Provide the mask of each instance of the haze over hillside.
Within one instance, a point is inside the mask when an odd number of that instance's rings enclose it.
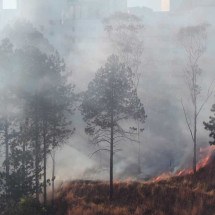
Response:
[[[144,31],[142,36],[144,41],[143,63],[141,69],[142,76],[141,81],[140,95],[141,99],[145,105],[148,117],[144,126],[145,130],[141,137],[141,163],[144,177],[168,169],[170,161],[173,163],[175,168],[179,168],[187,162],[192,152],[192,144],[190,144],[190,138],[186,128],[180,101],[181,97],[187,94],[183,80],[183,73],[185,60],[183,54],[183,50],[177,42],[177,33],[181,27],[207,22],[210,26],[208,29],[207,50],[201,61],[201,66],[204,74],[203,83],[205,87],[213,77],[213,63],[212,59],[214,54],[213,36],[214,30],[213,20],[215,7],[206,1],[193,5],[192,8],[186,3],[179,5],[179,1],[171,1],[172,9],[168,12],[154,12],[144,8],[126,8],[126,1],[120,1],[120,4],[114,4],[110,2],[109,7],[106,0],[104,5],[94,1],[91,3],[84,2],[74,8],[73,3],[67,3],[63,1],[60,3],[51,3],[47,0],[41,3],[33,0],[27,2],[20,0],[17,10],[2,10],[2,30],[6,25],[6,20],[11,21],[11,30],[8,26],[3,32],[2,37],[8,36],[16,47],[24,44],[20,41],[23,31],[21,30],[22,26],[12,24],[16,18],[24,18],[31,21],[36,28],[43,33],[45,37],[49,40],[51,45],[55,47],[65,59],[70,76],[68,80],[76,84],[77,91],[85,90],[89,80],[91,80],[97,69],[104,63],[106,58],[114,51],[107,46],[104,29],[103,19],[116,11],[129,12],[140,17],[144,26]],[[88,144],[87,137],[84,133],[83,124],[79,116],[75,116],[78,120],[78,128],[76,134],[65,148],[57,156],[59,168],[58,177],[63,178],[80,177],[87,168],[91,168],[99,162],[99,156],[94,159],[89,159],[89,152],[94,150]],[[123,152],[116,156],[116,174],[122,176],[124,172],[130,171],[136,163],[136,153],[138,146],[134,144],[127,143],[123,150]],[[202,128],[202,122],[209,114],[210,108],[213,101],[211,98],[201,115],[199,122],[199,127]],[[199,142],[199,147],[206,145],[208,141],[207,134],[204,130],[200,129]],[[159,160],[159,164],[154,165],[154,160]],[[9,33],[14,29],[16,33]],[[131,148],[135,149],[131,154]],[[70,163],[75,164],[70,167]],[[151,83],[157,83],[153,86]]]

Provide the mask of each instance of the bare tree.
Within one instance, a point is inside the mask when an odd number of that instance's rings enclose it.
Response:
[[[115,13],[115,14],[106,19],[104,23],[105,25],[105,30],[107,33],[111,48],[115,54],[119,57],[120,61],[130,68],[131,68],[134,74],[135,81],[135,85],[138,86],[142,71],[141,70],[141,65],[143,60],[142,57],[144,49],[144,27],[140,18],[134,15],[126,13]]]
[[[200,113],[205,105],[212,94],[212,90],[213,82],[211,84],[208,89],[207,94],[202,102],[201,96],[202,90],[200,84],[202,70],[199,65],[200,60],[206,50],[207,32],[208,24],[203,24],[195,26],[191,26],[180,29],[178,36],[179,41],[182,46],[186,52],[187,62],[185,69],[185,81],[189,91],[189,96],[192,106],[192,114],[189,116],[182,99],[181,102],[186,122],[188,128],[192,139],[193,145],[193,172],[196,173],[197,155],[197,135],[198,133],[197,128],[198,118]]]

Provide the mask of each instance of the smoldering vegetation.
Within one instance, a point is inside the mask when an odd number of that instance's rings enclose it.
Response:
[[[109,190],[108,183],[87,181],[76,181],[63,184],[59,188],[56,193],[56,200],[57,214],[103,214],[111,214],[115,215],[122,214],[133,214],[137,215],[142,214],[148,214],[169,215],[173,214],[178,215],[199,214],[207,214],[209,215],[214,213],[214,161],[213,159],[195,175],[188,175],[170,178],[168,179],[153,183],[134,182],[130,181],[120,182],[115,182],[115,193],[114,201],[111,205],[107,198],[108,188]]]

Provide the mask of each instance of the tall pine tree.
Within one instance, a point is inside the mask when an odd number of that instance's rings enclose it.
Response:
[[[130,68],[119,62],[119,58],[113,54],[112,56],[108,58],[107,62],[104,67],[100,68],[96,74],[94,79],[89,83],[87,91],[84,94],[83,102],[81,107],[83,116],[87,124],[86,131],[89,135],[94,135],[94,144],[108,143],[109,147],[102,148],[98,151],[108,151],[110,154],[110,201],[113,197],[113,158],[114,154],[117,150],[115,144],[123,138],[127,138],[127,132],[122,127],[120,123],[122,121],[128,120],[130,118],[144,122],[146,116],[143,105],[137,95],[137,91],[133,79],[133,73]]]

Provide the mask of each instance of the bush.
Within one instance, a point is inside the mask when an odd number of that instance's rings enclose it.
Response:
[[[7,208],[6,207],[5,215],[41,215],[45,214],[46,210],[36,199],[32,198],[22,198],[19,202],[18,204],[14,204],[12,207],[13,204],[9,204]]]

